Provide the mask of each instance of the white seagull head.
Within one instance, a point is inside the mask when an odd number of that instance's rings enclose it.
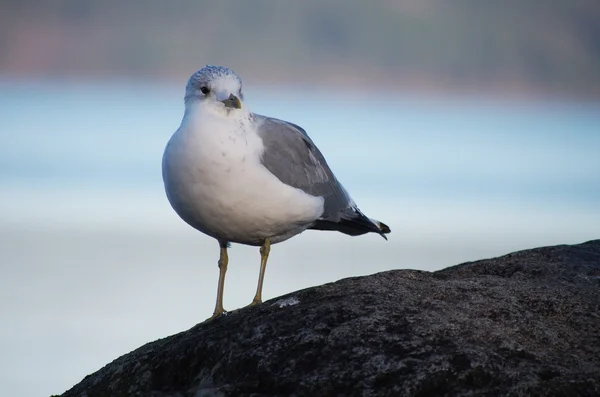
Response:
[[[242,85],[241,79],[230,69],[222,66],[206,65],[191,76],[187,83],[185,95],[185,101],[186,105],[193,102],[202,101],[207,104],[227,108],[228,110],[241,109],[243,100]]]

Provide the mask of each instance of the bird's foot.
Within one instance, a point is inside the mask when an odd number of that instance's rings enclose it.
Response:
[[[259,298],[255,298],[250,304],[245,307],[253,307],[258,305],[262,303],[262,300]]]
[[[226,316],[230,313],[225,310],[221,308],[220,310],[215,310],[215,311],[212,316],[207,319],[206,321],[210,321],[222,316]]]

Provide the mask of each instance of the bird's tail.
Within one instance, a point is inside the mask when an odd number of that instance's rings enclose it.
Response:
[[[387,237],[384,235],[391,233],[391,230],[388,225],[387,225],[380,221],[370,218],[368,219],[377,226],[379,230],[378,232],[383,238],[387,240]]]
[[[351,236],[355,236],[365,234],[370,232],[377,233],[387,240],[386,234],[391,232],[389,226],[377,220],[366,217],[361,211],[356,208],[348,208],[342,212],[339,220],[331,220],[321,219],[316,221],[309,229],[322,230],[335,230]]]

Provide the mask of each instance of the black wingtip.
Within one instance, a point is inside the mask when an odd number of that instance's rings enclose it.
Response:
[[[379,226],[381,233],[387,234],[392,232],[388,225],[385,224],[379,221]]]
[[[386,241],[388,240],[387,236],[384,235],[392,232],[388,225],[384,224],[383,222],[377,221],[377,225],[379,229],[379,233]]]
[[[308,229],[321,230],[334,230],[348,235],[355,236],[362,235],[370,232],[380,234],[384,239],[388,240],[385,235],[391,232],[389,226],[377,220],[366,217],[365,215],[356,208],[351,208],[341,219],[334,221],[323,219],[316,220]]]

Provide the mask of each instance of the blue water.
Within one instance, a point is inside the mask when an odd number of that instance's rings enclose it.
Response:
[[[528,202],[549,201],[572,205],[600,205],[600,108],[599,104],[564,102],[509,102],[463,98],[413,99],[399,95],[373,93],[359,97],[295,90],[264,90],[250,88],[247,93],[250,107],[257,112],[280,117],[302,125],[323,151],[334,170],[351,191],[382,197],[436,197],[471,200],[499,199]],[[0,181],[4,187],[30,185],[59,189],[63,186],[110,189],[122,188],[155,189],[160,183],[160,157],[166,140],[177,127],[182,115],[181,91],[173,88],[138,85],[80,85],[3,83],[0,87]]]

